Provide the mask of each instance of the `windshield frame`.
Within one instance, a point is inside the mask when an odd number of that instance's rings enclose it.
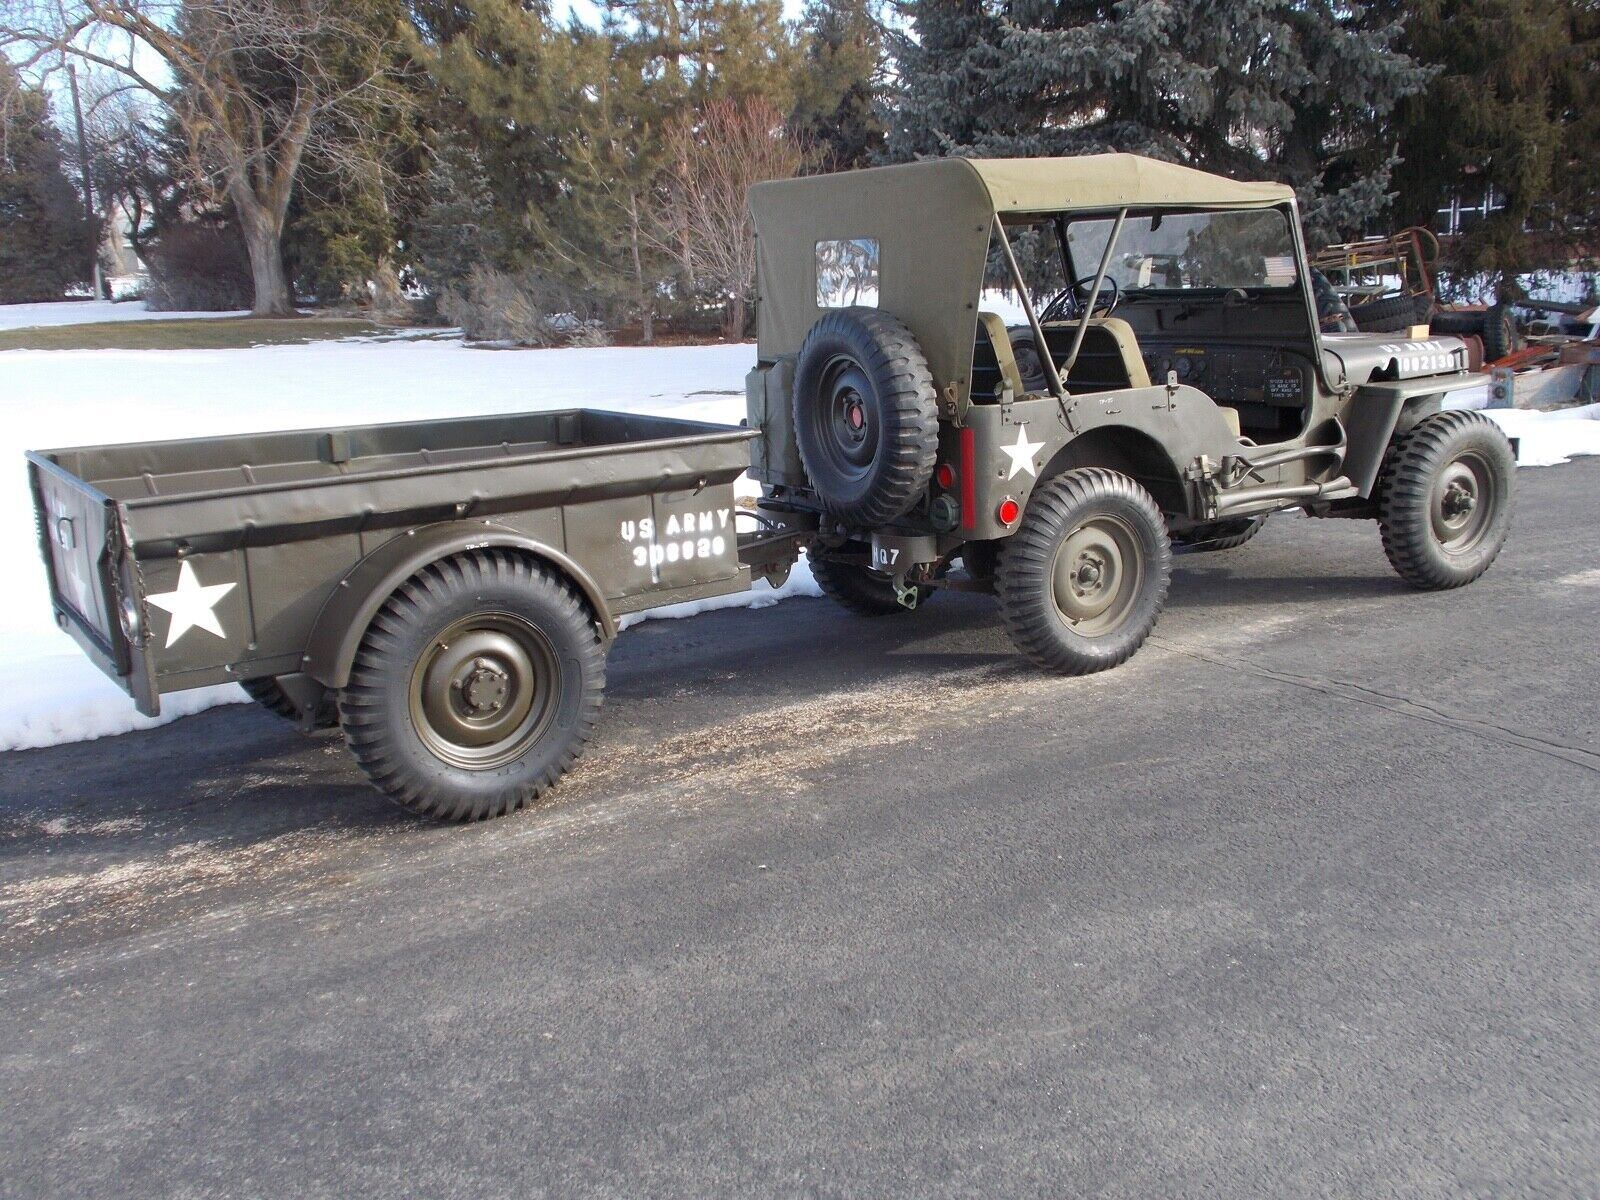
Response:
[[[1216,284],[1196,287],[1129,286],[1119,283],[1118,292],[1125,302],[1147,297],[1168,300],[1185,297],[1202,298],[1219,297],[1237,289],[1255,297],[1289,296],[1303,294],[1308,283],[1307,261],[1296,216],[1289,204],[1278,204],[1256,209],[1223,208],[1203,206],[1166,206],[1126,209],[1128,223],[1154,217],[1209,215],[1220,216],[1269,211],[1276,213],[1284,223],[1285,249],[1294,266],[1294,279],[1282,285],[1263,284],[1245,285]],[[1092,274],[1098,265],[1098,260],[1079,266],[1070,248],[1069,227],[1075,223],[1110,222],[1114,230],[1118,209],[1098,210],[1061,210],[1052,215],[1066,287]],[[1127,237],[1127,228],[1122,228],[1122,236]]]

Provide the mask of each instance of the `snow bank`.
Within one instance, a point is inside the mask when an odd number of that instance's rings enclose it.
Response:
[[[21,454],[26,449],[588,405],[732,423],[744,416],[743,377],[754,359],[751,346],[484,351],[450,341],[388,338],[247,349],[175,351],[14,351],[0,353],[0,551],[11,583],[0,596],[0,750],[88,739],[149,726],[124,694],[92,667],[52,619]],[[1526,465],[1558,462],[1573,454],[1600,453],[1600,414],[1593,408],[1551,414],[1492,412],[1521,442]],[[794,595],[817,595],[816,585],[802,560],[781,590],[761,584],[748,593],[657,610],[647,616],[672,618],[733,606],[764,606]],[[162,721],[244,696],[232,686],[166,696]],[[91,309],[90,303],[11,308]]]
[[[1488,409],[1487,384],[1452,392],[1446,396],[1445,407],[1449,409],[1479,409],[1495,421],[1517,445],[1519,467],[1560,465],[1577,456],[1600,455],[1600,403],[1550,411],[1538,411],[1515,409]]]
[[[108,322],[234,317],[248,316],[248,311],[228,312],[169,312],[148,310],[142,301],[113,302],[100,300],[85,300],[42,303],[0,305],[0,331],[26,328]]]

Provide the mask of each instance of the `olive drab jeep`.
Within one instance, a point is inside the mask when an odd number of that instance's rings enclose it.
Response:
[[[761,184],[749,193],[757,235],[758,362],[746,382],[761,519],[767,528],[801,530],[813,573],[827,595],[858,614],[909,613],[942,586],[993,589],[1014,644],[1039,666],[1075,674],[1122,663],[1146,640],[1165,601],[1173,554],[1238,547],[1275,511],[1377,520],[1389,560],[1406,584],[1425,589],[1460,587],[1487,570],[1505,540],[1515,457],[1501,430],[1480,414],[1442,410],[1444,392],[1472,383],[1464,342],[1446,337],[1323,332],[1293,191],[1279,184],[1243,183],[1130,154],[1063,159],[951,159]],[[1009,295],[1021,312],[1010,322],[983,297]]]

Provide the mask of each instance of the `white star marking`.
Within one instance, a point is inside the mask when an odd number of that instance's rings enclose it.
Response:
[[[1025,470],[1029,475],[1037,478],[1037,472],[1033,462],[1033,455],[1044,446],[1043,442],[1031,442],[1027,440],[1026,425],[1018,425],[1017,441],[1012,445],[1003,445],[999,448],[1011,459],[1011,466],[1006,479],[1013,478],[1020,472]]]
[[[236,586],[236,582],[202,586],[191,564],[188,560],[181,562],[178,584],[175,591],[147,596],[150,603],[170,613],[171,617],[165,647],[170,648],[193,627],[201,629],[223,639],[227,636],[214,611],[215,605]]]

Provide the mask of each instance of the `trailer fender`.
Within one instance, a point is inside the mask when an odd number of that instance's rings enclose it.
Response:
[[[383,604],[405,581],[433,562],[465,551],[495,547],[520,550],[559,569],[579,588],[589,603],[604,640],[615,638],[618,628],[603,595],[590,574],[564,552],[511,529],[484,523],[450,522],[417,528],[389,541],[362,559],[341,581],[319,613],[307,645],[304,672],[331,689],[347,686],[351,667],[368,626]]]

